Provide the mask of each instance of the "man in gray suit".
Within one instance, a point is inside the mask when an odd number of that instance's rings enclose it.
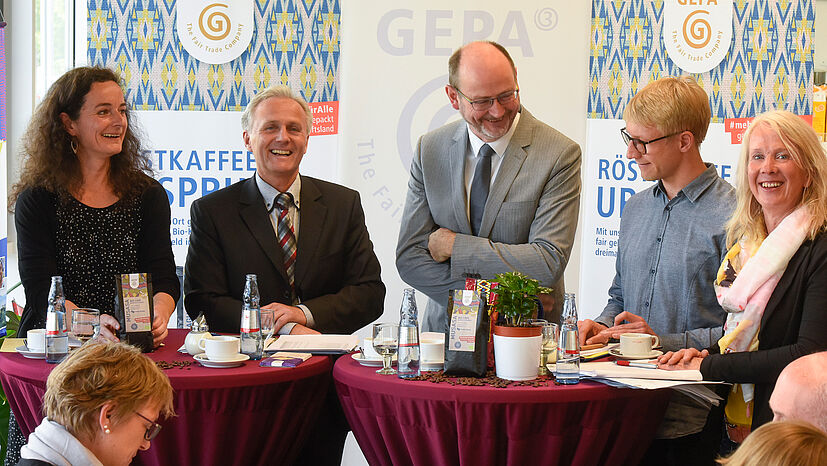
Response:
[[[466,274],[478,274],[484,278],[493,278],[495,274],[515,270],[537,279],[545,286],[554,287],[554,306],[544,314],[551,320],[558,320],[564,291],[563,275],[573,243],[579,208],[581,151],[576,143],[538,120],[521,105],[515,65],[507,51],[495,42],[472,42],[458,49],[449,59],[449,83],[445,89],[452,106],[459,111],[464,120],[448,124],[421,137],[412,163],[409,187],[398,243],[396,265],[403,280],[430,297],[422,322],[423,330],[446,332],[448,291],[463,288]]]

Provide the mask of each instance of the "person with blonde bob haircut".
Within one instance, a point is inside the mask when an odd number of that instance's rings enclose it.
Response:
[[[22,459],[17,465],[43,464],[64,465],[129,465],[138,450],[146,450],[162,426],[156,422],[160,415],[167,417],[173,416],[173,391],[168,379],[152,360],[142,355],[138,349],[123,343],[101,343],[91,342],[78,349],[52,371],[47,380],[43,409],[46,417],[29,437],[28,442],[21,450]]]
[[[784,111],[770,111],[755,118],[744,135],[737,177],[737,208],[727,224],[728,252],[721,265],[714,285],[719,303],[728,314],[723,337],[708,350],[687,349],[663,355],[659,361],[663,369],[699,369],[705,380],[720,380],[734,383],[726,407],[727,426],[730,439],[738,443],[752,430],[773,419],[769,401],[779,375],[788,364],[802,356],[827,349],[827,257],[827,156],[812,127],[797,115]]]
[[[827,435],[807,422],[799,421],[784,421],[765,424],[749,435],[742,445],[730,456],[717,460],[721,465],[732,466],[804,466],[827,465]]]

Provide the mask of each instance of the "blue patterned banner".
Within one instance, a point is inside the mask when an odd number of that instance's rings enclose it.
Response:
[[[815,11],[813,0],[734,0],[733,41],[727,55],[719,65],[708,72],[692,75],[709,94],[714,122],[722,122],[726,119],[751,117],[766,110],[783,108],[798,114],[810,114],[812,110],[812,76],[815,33],[814,29]],[[621,119],[625,105],[635,93],[649,82],[663,76],[684,74],[667,55],[662,37],[664,0],[593,0],[589,73],[590,86],[588,104],[588,118]]]
[[[88,63],[119,69],[126,82],[128,102],[137,110],[242,110],[256,91],[277,84],[289,85],[309,102],[338,101],[338,69],[340,50],[340,8],[338,0],[255,0],[254,20],[256,29],[250,44],[242,55],[229,63],[212,65],[195,60],[181,45],[176,28],[176,0],[88,0]]]

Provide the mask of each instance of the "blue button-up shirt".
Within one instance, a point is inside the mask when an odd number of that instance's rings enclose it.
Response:
[[[609,290],[609,300],[603,312],[595,321],[610,327],[614,325],[614,317],[625,310],[643,317],[660,338],[664,352],[688,347],[707,348],[721,337],[725,313],[717,302],[713,285],[720,264],[726,252],[724,226],[735,206],[734,188],[718,176],[715,167],[708,163],[707,169],[670,200],[660,182],[652,187],[631,197],[623,209],[616,262],[616,275]],[[674,398],[658,433],[658,438],[673,438],[701,431],[708,409],[692,409],[692,400]]]

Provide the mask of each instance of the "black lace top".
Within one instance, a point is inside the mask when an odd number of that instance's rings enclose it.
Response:
[[[58,204],[57,213],[56,257],[58,273],[62,276],[66,298],[78,306],[97,308],[103,313],[112,314],[114,307],[115,285],[115,274],[138,272],[138,236],[140,228],[140,207],[137,197],[123,199],[107,207],[101,208],[90,207],[72,198]]]

